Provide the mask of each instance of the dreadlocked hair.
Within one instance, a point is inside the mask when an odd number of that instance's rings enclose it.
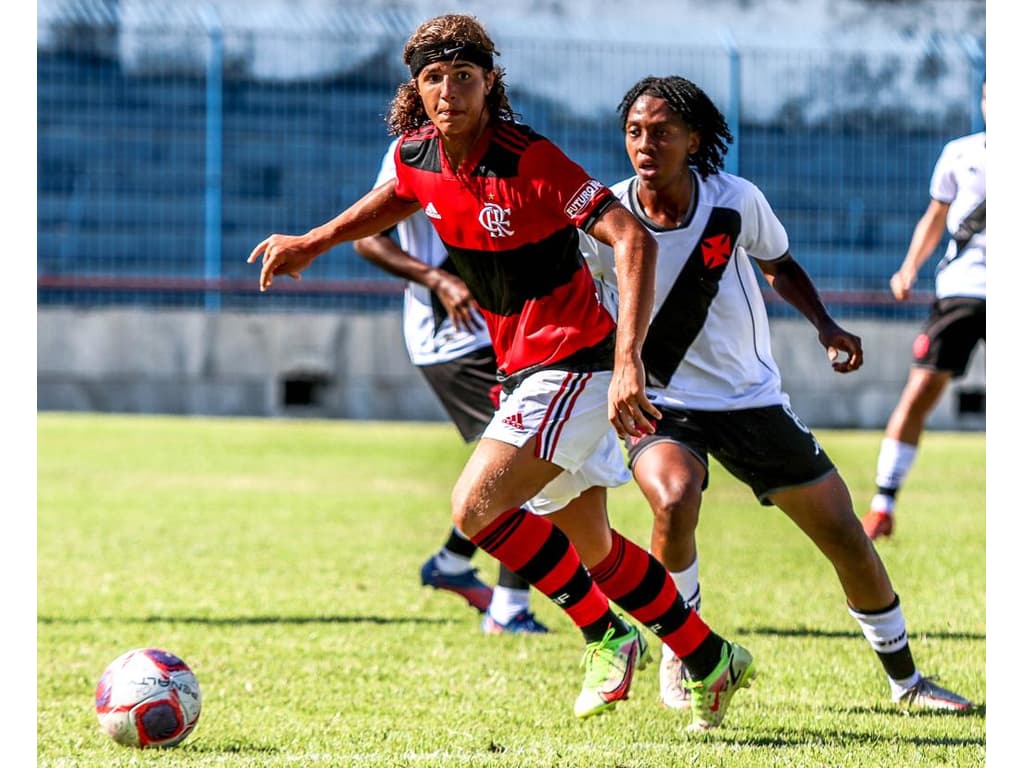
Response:
[[[699,150],[690,156],[690,161],[703,179],[722,170],[724,163],[724,157],[733,138],[724,117],[712,101],[702,89],[691,81],[679,76],[660,77],[648,76],[637,83],[626,93],[618,107],[622,130],[625,131],[628,114],[636,100],[642,96],[648,95],[663,99],[671,110],[694,131],[700,134]]]
[[[439,44],[470,43],[495,56],[500,55],[481,23],[473,16],[461,14],[446,14],[429,19],[421,24],[406,42],[403,53],[403,59],[406,65],[410,65],[414,53],[421,47]],[[400,135],[427,124],[429,120],[416,87],[416,78],[411,78],[399,86],[391,103],[386,122],[391,135]],[[515,120],[515,115],[508,100],[504,80],[504,67],[494,66],[495,78],[494,84],[486,98],[486,105],[492,119]]]

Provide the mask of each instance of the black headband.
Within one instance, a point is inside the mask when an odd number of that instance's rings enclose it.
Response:
[[[493,68],[493,55],[475,43],[454,41],[427,45],[417,49],[411,55],[409,65],[413,78],[417,77],[420,72],[425,66],[440,61],[465,61],[476,64],[489,71]]]

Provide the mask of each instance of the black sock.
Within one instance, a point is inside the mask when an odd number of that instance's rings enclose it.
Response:
[[[905,680],[913,675],[916,669],[909,643],[901,649],[891,653],[884,653],[875,651],[887,675],[894,680]]]
[[[450,532],[449,537],[443,548],[448,550],[454,554],[467,558],[471,558],[475,553],[478,547],[472,541],[460,536],[453,527]]]
[[[711,631],[707,636],[697,647],[693,652],[682,659],[691,680],[703,680],[712,673],[722,659],[722,650],[725,643],[724,639]]]
[[[530,583],[503,564],[501,564],[499,571],[498,585],[506,588],[518,590],[526,590],[530,588]]]
[[[604,637],[609,627],[614,627],[615,631],[612,637],[621,637],[629,632],[629,627],[621,618],[610,610],[603,617],[596,622],[580,628],[587,643],[600,642]]]

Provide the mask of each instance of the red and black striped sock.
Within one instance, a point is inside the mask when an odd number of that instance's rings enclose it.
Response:
[[[645,625],[680,657],[694,679],[703,680],[719,662],[724,641],[706,625],[697,613],[686,604],[668,573],[658,560],[649,553],[613,530],[611,551],[608,556],[591,571],[592,578],[608,598]]]
[[[577,552],[563,532],[545,518],[520,509],[506,511],[472,539],[476,544],[526,580],[565,611],[583,633],[587,642],[600,641],[609,626],[615,626],[619,632],[628,631],[623,623],[612,611],[604,594],[598,589],[582,564]]]

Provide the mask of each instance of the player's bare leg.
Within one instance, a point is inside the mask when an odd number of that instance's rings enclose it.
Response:
[[[895,498],[913,463],[927,419],[951,379],[951,372],[912,367],[898,403],[890,416],[877,460],[876,478],[877,490],[870,503],[869,509],[861,521],[865,531],[872,540],[892,535],[894,518]]]
[[[847,486],[838,473],[834,471],[817,483],[772,494],[772,501],[800,527],[830,561],[837,574],[847,599],[848,609],[881,662],[888,677],[893,700],[930,708],[951,709],[967,709],[972,706],[969,701],[923,677],[914,663],[901,606],[882,561],[855,515]]]

